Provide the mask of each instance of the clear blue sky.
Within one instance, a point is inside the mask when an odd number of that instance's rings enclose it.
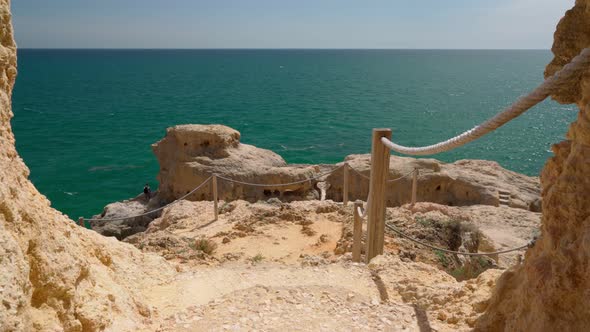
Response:
[[[94,0],[12,0],[13,19],[18,46],[22,48],[525,48],[550,49],[555,26],[565,11],[573,6],[575,0],[289,0]]]

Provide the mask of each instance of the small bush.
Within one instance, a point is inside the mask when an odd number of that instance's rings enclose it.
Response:
[[[213,241],[212,241],[208,239],[202,238],[189,243],[189,247],[196,251],[201,251],[206,254],[208,255],[212,255],[216,249],[217,248],[217,244]]]
[[[415,219],[416,222],[424,227],[430,227],[433,225],[433,221],[434,220],[419,216],[416,216]]]
[[[465,268],[463,267],[459,267],[450,272],[450,273],[453,277],[459,281],[461,281],[467,279],[466,275],[465,274]]]
[[[253,263],[257,263],[261,262],[264,258],[264,256],[260,253],[258,253],[258,254],[252,257],[251,260]]]
[[[445,253],[439,250],[435,250],[434,252],[437,257],[438,260],[441,265],[446,268],[448,267],[450,262],[449,261],[448,257],[445,254]]]

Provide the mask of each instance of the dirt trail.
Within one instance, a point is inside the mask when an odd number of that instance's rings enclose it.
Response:
[[[158,331],[260,330],[267,331],[290,330],[366,330],[419,331],[420,327],[417,317],[421,317],[411,305],[395,302],[383,302],[367,266],[352,264],[335,264],[318,267],[300,267],[271,263],[251,265],[239,263],[229,263],[218,267],[183,273],[173,282],[149,289],[145,294],[163,319],[157,326]]]
[[[125,239],[143,250],[159,253],[181,271],[174,279],[156,286],[144,287],[144,295],[158,314],[153,315],[151,331],[202,331],[231,330],[240,331],[319,330],[456,331],[469,330],[486,307],[489,295],[501,270],[495,270],[489,266],[468,276],[469,269],[463,269],[450,257],[443,256],[390,233],[386,234],[386,255],[368,265],[352,263],[350,251],[352,236],[352,207],[328,201],[295,202],[291,203],[237,201],[221,204],[219,219],[214,222],[210,202],[182,202],[164,211],[163,216],[152,223],[147,231]],[[418,203],[412,210],[405,207],[387,209],[388,219],[409,234],[439,246],[448,245],[447,225],[456,220],[479,227],[493,245],[492,249],[527,242],[538,222],[538,214],[522,210],[481,206],[465,207],[450,207],[429,203]],[[501,257],[499,264],[510,267],[517,259]]]

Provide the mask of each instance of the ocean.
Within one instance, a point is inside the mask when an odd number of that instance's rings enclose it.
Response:
[[[549,50],[35,50],[19,49],[18,54],[18,75],[13,97],[13,125],[18,151],[31,170],[30,178],[40,191],[50,199],[54,207],[74,218],[100,213],[106,204],[138,195],[147,181],[155,189],[158,164],[150,145],[163,137],[167,127],[185,123],[223,124],[239,130],[245,143],[272,150],[291,163],[335,163],[352,153],[369,153],[373,127],[392,127],[394,142],[406,145],[427,145],[449,138],[487,119],[542,82],[544,66],[553,58]],[[550,152],[550,145],[563,139],[569,123],[576,118],[576,107],[546,101],[516,120],[472,144],[432,157],[449,162],[461,159],[493,159],[508,169],[537,177]]]

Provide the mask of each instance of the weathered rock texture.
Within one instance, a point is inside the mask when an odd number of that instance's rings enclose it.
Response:
[[[133,331],[149,322],[152,311],[137,289],[144,285],[160,280],[173,273],[168,264],[160,257],[142,254],[134,247],[81,228],[62,214],[51,208],[48,200],[40,194],[28,179],[29,171],[15,150],[13,134],[10,127],[11,111],[11,95],[16,76],[16,48],[12,34],[11,17],[8,0],[0,0],[0,302],[0,331],[95,331],[102,330]]]
[[[390,156],[389,179],[397,179],[412,172],[415,168],[419,169],[417,192],[417,201],[430,202],[453,206],[480,205],[499,206],[499,191],[510,193],[509,205],[516,208],[520,208],[538,212],[539,206],[540,188],[538,178],[530,177],[504,169],[497,162],[481,160],[462,160],[449,164],[432,159],[417,159],[404,157]],[[355,171],[349,171],[349,199],[354,200],[358,199],[366,200],[369,188],[369,182],[367,178],[370,174],[370,154],[352,155],[345,158],[345,162],[366,177],[359,176]],[[411,200],[412,174],[388,185],[386,200],[387,206],[401,206]],[[325,179],[329,184],[327,197],[337,201],[342,200],[343,170],[339,169]]]
[[[535,247],[527,252],[524,264],[503,274],[499,281],[487,311],[477,324],[478,329],[484,331],[590,331],[590,127],[590,70],[586,69],[551,97],[562,103],[576,103],[580,109],[577,120],[571,125],[566,136],[567,140],[553,146],[554,157],[547,162],[541,176],[543,203],[542,235]],[[590,47],[590,0],[577,0],[574,8],[568,12],[558,25],[552,50],[556,57],[547,67],[545,76],[551,75],[567,63],[584,48]]]
[[[89,223],[93,230],[105,236],[113,236],[120,240],[137,233],[145,231],[150,222],[161,215],[161,211],[157,211],[152,213],[147,213],[165,204],[160,200],[157,192],[148,202],[143,193],[132,199],[108,204],[100,215],[95,215]],[[112,220],[115,219],[133,216],[142,215],[147,214],[139,217],[116,220]]]
[[[289,183],[310,178],[320,170],[316,166],[288,166],[280,156],[271,151],[240,143],[240,133],[232,128],[220,125],[179,125],[168,129],[165,137],[151,146],[160,164],[158,179],[160,183],[160,194],[162,199],[171,201],[188,193],[214,173],[233,179],[246,182],[269,184]],[[299,199],[303,197],[318,197],[310,182],[296,185],[280,187],[254,187],[231,183],[220,179],[218,182],[220,199],[243,199],[251,201],[273,197],[280,197],[284,200]],[[193,200],[211,200],[211,185],[207,185],[187,198]]]
[[[343,165],[287,165],[281,157],[274,152],[239,143],[240,134],[235,130],[221,125],[181,125],[168,129],[166,137],[152,146],[160,164],[160,172],[158,176],[162,198],[168,202],[186,194],[214,173],[236,180],[254,183],[275,184],[294,182],[314,177]],[[504,169],[495,162],[478,160],[461,160],[449,165],[433,159],[417,159],[392,156],[390,160],[390,178],[394,179],[410,172],[415,168],[420,168],[418,200],[458,206],[479,204],[499,206],[499,191],[508,193],[510,206],[536,211],[540,209],[540,188],[538,178],[532,178]],[[284,187],[255,187],[218,180],[220,199],[230,200],[241,199],[249,201],[279,197],[282,201],[287,201],[319,198],[321,188],[325,188],[326,198],[342,201],[343,169],[339,168],[333,173],[323,178]],[[410,201],[412,177],[410,176],[390,185],[386,200],[387,206],[399,206]],[[350,170],[349,183],[350,199],[367,199],[369,180]],[[348,156],[344,161],[368,178],[370,166],[370,154]],[[211,187],[208,185],[191,196],[190,200],[211,200]]]

